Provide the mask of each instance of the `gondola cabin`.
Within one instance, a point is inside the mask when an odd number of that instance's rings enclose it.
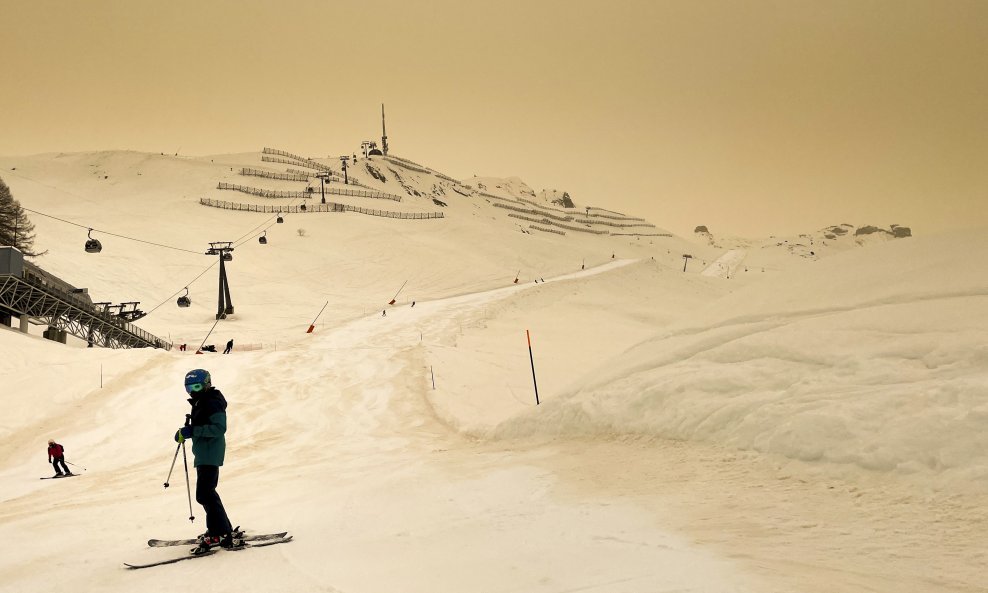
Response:
[[[101,252],[102,248],[100,241],[91,237],[92,229],[89,229],[88,235],[88,239],[85,244],[85,251],[88,253],[97,253]]]

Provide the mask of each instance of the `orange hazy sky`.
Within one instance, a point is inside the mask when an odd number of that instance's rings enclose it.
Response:
[[[519,176],[537,191],[547,187],[568,191],[578,205],[594,205],[642,216],[681,235],[703,223],[716,233],[755,236],[804,232],[839,223],[911,226],[916,234],[988,225],[988,1],[722,1],[499,1],[154,0],[0,1],[0,155],[119,149],[199,155],[252,151],[269,146],[318,157],[358,152],[361,139],[380,139],[380,103],[386,103],[390,150],[453,176]]]

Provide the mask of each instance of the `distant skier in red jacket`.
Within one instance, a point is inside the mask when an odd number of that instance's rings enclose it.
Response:
[[[48,451],[49,463],[52,463],[56,473],[54,477],[69,476],[73,475],[71,471],[67,468],[64,458],[64,447],[53,440],[49,438],[48,445]]]

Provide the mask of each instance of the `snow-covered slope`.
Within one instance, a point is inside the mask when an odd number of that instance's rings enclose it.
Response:
[[[567,392],[545,409],[499,427],[500,434],[560,432],[588,434],[645,434],[680,440],[708,440],[803,461],[853,465],[870,470],[915,473],[988,485],[988,437],[983,429],[988,418],[988,404],[980,395],[988,379],[988,315],[988,279],[971,271],[970,261],[988,256],[988,236],[981,232],[958,235],[891,243],[862,252],[849,252],[738,290],[681,319],[614,359],[604,361],[589,382]]]
[[[412,161],[370,160],[384,180],[373,177],[362,158],[348,169],[367,190],[402,196],[401,201],[357,195],[326,199],[404,214],[443,212],[444,218],[407,220],[347,212],[291,212],[280,225],[272,215],[202,206],[199,197],[256,205],[319,203],[319,183],[310,199],[265,198],[216,187],[221,181],[280,191],[304,191],[307,182],[243,176],[242,167],[285,171],[256,153],[190,159],[122,152],[0,158],[0,173],[37,226],[40,265],[105,301],[138,301],[150,314],[137,325],[190,347],[190,352],[87,349],[77,340],[68,347],[0,328],[0,357],[5,409],[0,428],[0,541],[0,591],[164,591],[182,582],[229,591],[313,590],[364,591],[564,590],[871,591],[977,590],[985,564],[978,523],[986,520],[985,402],[988,285],[971,263],[984,260],[988,246],[983,232],[876,242],[817,259],[792,256],[783,246],[767,273],[751,265],[753,243],[727,276],[703,273],[730,251],[658,232],[627,233],[635,213],[616,215],[599,202],[584,223],[526,197],[519,183],[486,181],[484,193]],[[230,401],[229,450],[219,489],[235,521],[252,530],[291,529],[293,544],[175,565],[156,572],[123,573],[119,562],[161,552],[141,549],[145,538],[194,535],[180,475],[161,487],[176,448],[171,439],[187,408],[180,378],[192,367],[207,366]],[[202,255],[210,241],[234,241],[234,260],[228,264],[235,314],[215,324],[216,257]],[[69,481],[40,481],[46,439],[57,438],[86,475]],[[238,346],[231,356],[192,354],[199,342],[222,344],[232,337]],[[82,251],[89,226],[105,247],[98,256]],[[186,285],[194,302],[187,310],[174,305]],[[329,304],[310,335],[304,332],[325,302]]]

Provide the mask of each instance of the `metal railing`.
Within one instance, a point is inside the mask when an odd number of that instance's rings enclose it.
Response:
[[[93,345],[114,348],[152,347],[169,350],[173,347],[169,341],[154,335],[113,314],[101,309],[85,298],[63,289],[62,285],[69,286],[62,281],[53,282],[54,277],[28,262],[24,262],[24,272],[21,276],[7,275],[0,276],[0,304],[12,311],[39,320],[50,327],[69,333]]]

